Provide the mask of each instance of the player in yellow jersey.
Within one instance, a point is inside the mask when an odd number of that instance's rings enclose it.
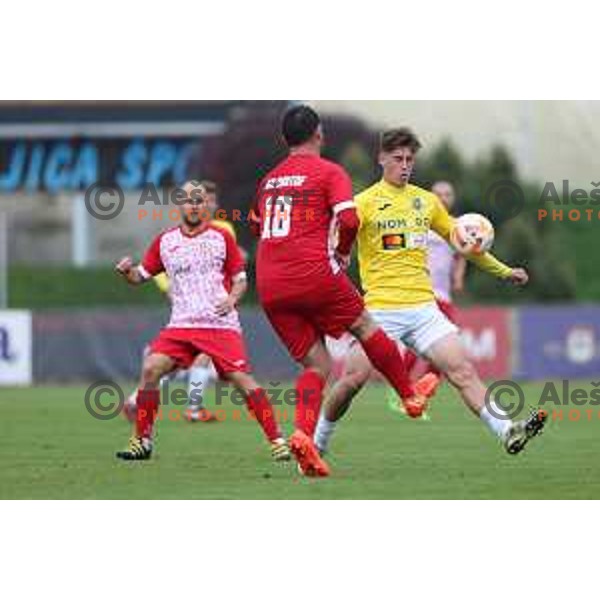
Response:
[[[209,357],[201,353],[196,359],[191,367],[185,373],[187,377],[188,393],[189,402],[185,412],[185,418],[191,422],[211,422],[216,420],[215,416],[203,406],[203,398],[209,386],[218,379],[217,373]],[[216,183],[209,180],[203,180],[198,183],[205,190],[207,199],[206,206],[211,216],[211,223],[228,231],[236,239],[235,229],[232,223],[224,219],[215,218],[219,206],[218,195],[219,191]],[[160,291],[168,297],[169,293],[169,280],[164,272],[154,277],[154,282]],[[137,390],[127,400],[125,406],[125,414],[130,421],[135,415]],[[246,252],[240,247],[241,254],[246,260]]]
[[[528,441],[540,432],[544,424],[544,416],[536,413],[524,420],[513,423],[503,409],[493,401],[485,405],[486,388],[466,354],[460,341],[457,327],[447,319],[436,304],[427,265],[428,233],[430,229],[449,242],[453,219],[435,194],[409,183],[417,153],[421,146],[415,134],[405,127],[385,132],[381,137],[379,162],[383,170],[382,179],[355,197],[360,224],[357,240],[359,268],[367,309],[388,335],[412,349],[435,365],[459,392],[468,408],[482,420],[503,443],[507,451],[512,454],[520,452]],[[347,410],[353,398],[367,381],[372,368],[358,346],[353,346],[342,376],[331,389],[317,426],[315,441],[321,452],[326,451],[336,423]],[[490,253],[468,258],[479,267],[494,276],[521,286],[528,282],[528,274],[523,268],[509,268]]]

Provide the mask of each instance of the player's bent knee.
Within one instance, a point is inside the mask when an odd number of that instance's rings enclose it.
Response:
[[[314,347],[300,362],[305,369],[310,369],[317,372],[323,379],[327,380],[332,372],[332,361],[327,351],[323,350],[319,347]]]
[[[260,388],[259,384],[257,382],[254,378],[252,374],[245,372],[231,372],[226,374],[225,378],[232,383],[239,389],[248,394],[249,394]]]
[[[317,371],[321,377],[322,379],[326,380],[330,377],[332,370],[332,365],[330,361],[326,362],[328,363],[318,366],[320,367],[314,368],[313,366],[313,369]]]
[[[379,328],[376,323],[369,313],[365,310],[353,324],[350,328],[350,332],[359,340],[365,340]]]
[[[162,376],[166,373],[161,363],[154,360],[150,357],[144,361],[142,369],[142,380],[143,384],[158,385]]]

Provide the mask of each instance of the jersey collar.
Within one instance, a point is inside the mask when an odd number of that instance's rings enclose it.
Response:
[[[188,232],[184,229],[183,225],[180,225],[179,228],[181,233],[184,237],[193,238],[197,237],[198,236],[206,231],[210,225],[210,223],[209,222],[205,222],[193,233]]]
[[[409,184],[407,184],[403,187],[396,186],[388,182],[382,178],[380,181],[380,186],[383,191],[395,195],[401,194],[408,190]]]

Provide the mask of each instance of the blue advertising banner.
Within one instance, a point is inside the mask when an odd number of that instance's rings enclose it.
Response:
[[[101,379],[111,379],[117,381],[132,381],[137,380],[145,346],[168,320],[167,308],[158,309],[131,307],[117,311],[106,309],[91,310],[43,311],[33,313],[32,336],[26,337],[28,330],[16,320],[18,311],[0,311],[0,387],[3,383],[3,374],[11,377],[10,384],[17,383],[17,370],[14,364],[10,373],[2,361],[3,352],[11,358],[21,348],[27,348],[26,340],[33,338],[33,379],[36,383],[53,382],[90,381]],[[255,375],[260,380],[275,386],[273,382],[288,381],[297,376],[298,369],[277,337],[261,310],[251,307],[242,307],[241,314],[245,343]],[[2,343],[2,327],[9,317],[11,330],[10,342]],[[27,381],[22,374],[20,381],[31,382],[31,361],[28,357],[28,372],[23,365],[18,373],[29,373]]]
[[[192,156],[198,157],[204,139],[223,133],[233,111],[240,104],[232,101],[198,101],[193,102],[34,102],[26,104],[2,103],[0,107],[0,194],[18,191],[33,192],[46,191],[50,193],[83,190],[96,183],[119,186],[123,190],[142,189],[147,183],[155,186],[179,184],[186,180],[188,164]]]
[[[584,378],[600,376],[600,306],[572,306],[568,307],[529,307],[518,310],[519,330],[518,358],[515,373],[515,378],[532,379],[563,378]]]
[[[33,192],[44,190],[51,192],[84,190],[97,182],[118,185],[122,190],[142,189],[147,183],[155,186],[185,182],[190,158],[195,154],[199,155],[201,146],[198,140],[185,138],[137,138],[132,140],[125,139],[67,140],[6,140],[0,143],[0,193],[14,192],[18,190]]]

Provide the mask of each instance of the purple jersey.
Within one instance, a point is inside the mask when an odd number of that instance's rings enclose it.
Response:
[[[447,302],[451,302],[451,288],[452,270],[455,258],[455,251],[443,238],[433,231],[429,231],[428,238],[428,244],[429,248],[428,259],[429,268],[434,294],[436,298]]]

